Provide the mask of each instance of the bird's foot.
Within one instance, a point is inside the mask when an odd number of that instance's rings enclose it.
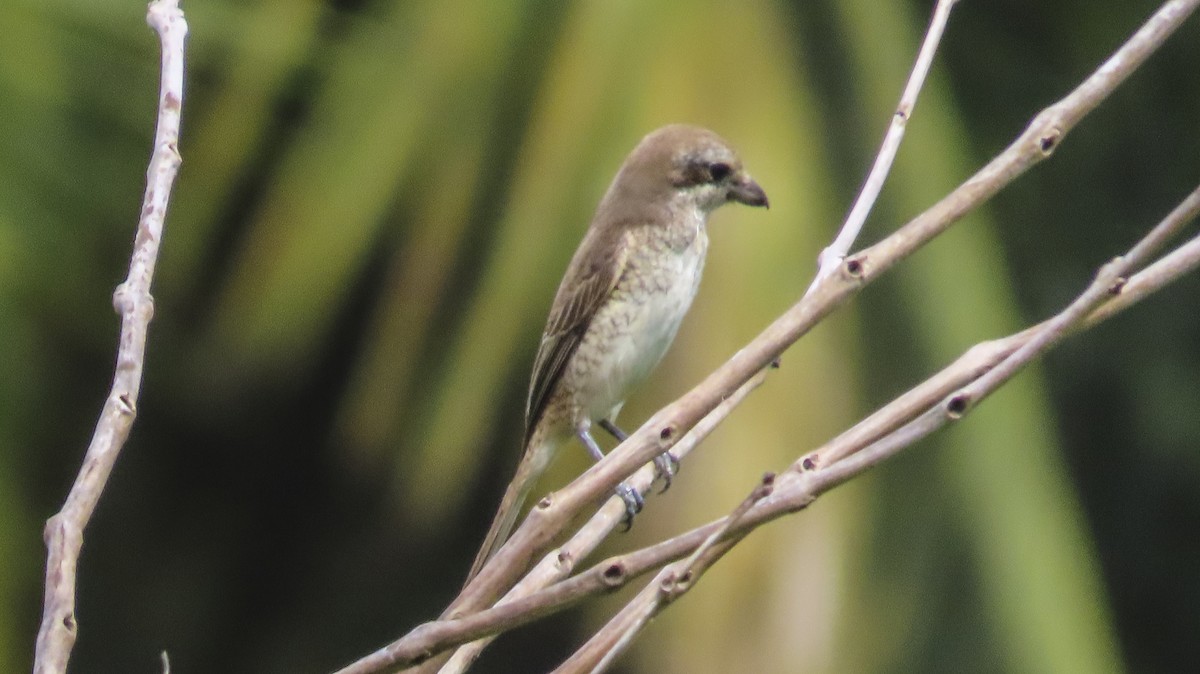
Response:
[[[656,467],[658,476],[662,478],[664,484],[659,493],[665,492],[671,486],[673,478],[679,471],[680,463],[677,457],[669,451],[666,451],[654,458],[654,463]]]
[[[616,494],[624,501],[625,507],[625,514],[622,520],[624,527],[623,531],[627,531],[631,528],[634,516],[642,510],[644,504],[644,500],[641,494],[635,489],[622,481],[616,488]]]

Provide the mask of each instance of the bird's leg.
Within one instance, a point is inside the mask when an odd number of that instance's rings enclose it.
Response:
[[[680,465],[678,460],[671,452],[667,451],[655,457],[654,462],[659,475],[663,480],[663,487],[660,493],[665,492],[671,485],[673,477],[678,471]],[[629,435],[608,419],[601,419],[597,424],[620,442],[624,442]]]
[[[626,511],[624,520],[626,532],[631,527],[634,516],[641,511],[644,504],[644,500],[640,493],[625,482],[621,482],[615,489],[616,494],[624,501]],[[576,434],[589,453],[597,462],[604,458],[604,454],[592,436],[587,426],[580,426]]]
[[[628,434],[621,429],[608,419],[606,418],[598,421],[598,425],[611,435],[619,442],[623,442],[628,438]]]

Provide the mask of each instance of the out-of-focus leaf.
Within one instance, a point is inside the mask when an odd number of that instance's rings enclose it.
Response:
[[[419,358],[428,340],[444,341],[443,335],[430,335],[435,328],[436,299],[451,286],[455,269],[453,252],[467,232],[472,194],[468,188],[481,171],[482,127],[466,128],[443,147],[439,157],[433,157],[418,191],[423,197],[411,212],[404,245],[391,262],[378,312],[371,329],[372,339],[358,360],[359,364],[343,409],[339,435],[351,450],[369,452],[374,466],[388,465],[412,426],[421,426],[408,412],[421,406],[421,401],[412,399],[416,376],[422,365]],[[389,460],[380,461],[383,452]]]
[[[185,8],[192,28],[190,40],[192,63],[214,61],[220,68],[210,82],[194,69],[189,76],[189,96],[195,94],[204,104],[188,107],[180,148],[186,157],[184,177],[171,203],[171,251],[171,264],[163,266],[158,283],[168,288],[212,281],[213,273],[198,267],[205,261],[227,213],[235,208],[243,183],[261,179],[251,174],[256,157],[276,150],[262,145],[279,135],[271,133],[289,86],[297,87],[318,43],[318,24],[324,3],[310,1],[276,0],[232,6],[215,3],[196,3]]]
[[[264,196],[218,306],[216,338],[238,353],[252,353],[259,362],[296,367],[330,327],[337,303],[344,300],[395,193],[408,176],[422,171],[428,160],[417,154],[426,135],[444,119],[460,120],[455,107],[469,102],[467,82],[495,77],[493,52],[504,50],[512,35],[516,8],[504,3],[439,2],[391,6],[377,18],[358,20],[344,45],[337,45],[317,95]]]

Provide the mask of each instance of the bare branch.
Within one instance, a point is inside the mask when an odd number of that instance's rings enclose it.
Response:
[[[805,294],[811,294],[820,282],[835,272],[851,249],[879,195],[895,158],[922,88],[951,12],[959,0],[940,0],[936,6],[923,43],[897,108],[893,115],[882,145],[863,187],[837,237],[818,257],[819,271]]]
[[[419,663],[433,653],[469,640],[489,636],[526,623],[586,596],[598,593],[604,586],[615,589],[628,579],[616,570],[624,568],[622,561],[606,562],[602,571],[597,566],[576,578],[588,575],[592,582],[574,584],[568,588],[554,585],[554,591],[531,602],[527,600],[537,591],[565,578],[574,570],[576,562],[587,557],[620,523],[625,515],[625,507],[621,498],[613,497],[563,545],[551,551],[510,591],[486,615],[476,614],[462,620],[427,623],[393,643],[342,669],[336,674],[358,674],[381,671],[390,666],[406,666]],[[765,381],[767,370],[762,370],[715,408],[674,446],[672,452],[680,462],[751,392]],[[471,665],[491,638],[480,639],[460,648],[441,670],[446,673],[463,671]],[[656,473],[653,464],[647,464],[626,482],[644,496],[649,498]],[[538,615],[527,615],[529,605],[539,606]],[[662,563],[640,569],[639,574],[657,567]]]
[[[544,498],[505,544],[444,613],[441,620],[421,626],[401,640],[346,669],[342,674],[383,671],[392,665],[422,663],[420,671],[431,671],[445,662],[445,647],[506,629],[530,615],[544,615],[549,606],[577,600],[576,577],[491,610],[479,613],[513,585],[580,511],[601,499],[622,479],[673,446],[714,409],[835,308],[1050,155],[1070,130],[1139,67],[1200,4],[1200,0],[1169,0],[1103,64],[1066,97],[1039,113],[1011,145],[947,196],[883,241],[846,259],[752,341],[680,399],[662,409],[602,461],[561,490]],[[1028,331],[975,348],[924,386],[920,396],[867,420],[873,427],[856,427],[819,451],[819,461],[800,461],[781,477],[774,494],[753,506],[741,521],[727,526],[724,519],[644,550],[666,563],[687,554],[724,527],[726,536],[711,539],[708,555],[718,559],[728,542],[761,523],[808,506],[818,495],[858,474],[968,410],[957,406],[988,394],[1031,359],[1077,328],[1100,301],[1113,305],[1126,297],[1126,291],[1110,300],[1114,274],[1131,266],[1115,263],[1104,271],[1108,286],[1095,285],[1066,312]],[[1160,271],[1174,278],[1190,267],[1188,258],[1173,257],[1175,265]],[[568,553],[545,558],[542,564],[574,564],[575,555]],[[964,389],[970,397],[962,400],[950,393],[999,371],[982,385]],[[393,659],[387,651],[400,644],[412,659]],[[1149,292],[1167,281],[1161,276],[1143,286]],[[469,665],[474,655],[454,666]]]
[[[1154,293],[1183,275],[1200,266],[1200,237],[1196,237],[1160,259],[1129,279],[1122,288],[1119,295],[1095,311],[1088,319],[1088,325],[1101,322],[1120,312],[1149,295]]]
[[[980,344],[970,349],[953,364],[870,416],[825,445],[801,458],[796,467],[802,470],[810,470],[821,465],[830,465],[910,421],[957,388],[977,379],[1013,354],[1015,350],[1026,344],[1035,333],[1046,326],[1042,323],[1014,335]],[[1179,232],[1200,210],[1200,187],[1189,195],[1157,226],[1124,257],[1132,269],[1146,262],[1146,258]],[[1122,285],[1117,295],[1091,314],[1082,327],[1091,327],[1161,287],[1167,282],[1159,271],[1154,278],[1160,282],[1151,284],[1146,274],[1138,274]],[[1166,262],[1176,251],[1159,262]],[[1145,270],[1157,267],[1158,262]]]
[[[747,534],[730,537],[729,532],[740,523],[752,507],[772,492],[775,474],[767,473],[759,485],[715,529],[688,557],[663,569],[650,584],[556,670],[556,674],[572,674],[576,672],[604,672],[628,649],[642,629],[669,604],[693,587],[703,573]]]
[[[181,161],[177,148],[183,92],[184,48],[187,25],[177,0],[158,0],[148,7],[147,22],[159,34],[162,52],[161,84],[154,149],[147,173],[147,185],[128,276],[116,289],[113,299],[115,309],[122,319],[113,383],[79,473],[60,512],[47,521],[43,535],[48,549],[43,616],[37,639],[34,674],[64,673],[78,633],[75,612],[76,573],[84,530],[91,517],[119,453],[129,435],[135,417],[142,376],[148,326],[153,314],[153,300],[150,290],[171,189]]]
[[[687,560],[671,564],[558,669],[561,673],[605,671],[614,659],[660,610],[696,584],[705,569],[750,532],[742,528],[754,506],[776,500],[777,516],[805,507],[822,493],[858,475],[951,422],[958,420],[1032,361],[1084,325],[1102,304],[1121,292],[1124,277],[1200,212],[1200,187],[1124,255],[1105,264],[1085,291],[1063,311],[1024,334],[1024,341],[997,364],[908,423],[853,454],[822,468],[798,461],[785,477],[775,498],[769,495],[743,503],[723,520]]]
[[[652,570],[689,555],[695,556],[698,549],[729,541],[768,521],[804,508],[823,492],[853,477],[884,457],[878,457],[855,466],[843,463],[838,471],[825,471],[820,482],[799,482],[816,472],[886,436],[896,450],[916,440],[912,426],[902,435],[887,436],[1001,363],[1048,325],[1047,321],[1016,334],[974,346],[952,364],[819,449],[798,459],[781,477],[771,500],[756,495],[752,510],[741,506],[735,516],[719,519],[649,547],[612,557],[570,578],[522,595],[515,590],[495,607],[454,620],[442,620],[423,624],[395,643],[338,674],[378,672],[389,666],[413,666],[448,648],[532,622],[586,598],[609,593]],[[1200,237],[1195,238],[1129,278],[1116,294],[1086,318],[1081,328],[1091,328],[1126,309],[1176,279],[1200,267]],[[1196,190],[1141,243],[1179,230],[1200,212],[1200,189]],[[537,569],[557,567],[555,555],[549,553]],[[529,576],[518,586],[519,590],[531,580]]]
[[[883,241],[846,259],[837,273],[820,282],[818,286],[687,394],[658,412],[614,451],[563,489],[543,499],[479,575],[460,594],[443,617],[461,616],[489,605],[519,578],[533,557],[541,553],[576,514],[598,500],[624,478],[664,451],[722,400],[780,354],[830,312],[871,281],[941,233],[1037,163],[1049,157],[1068,132],[1149,57],[1195,9],[1200,0],[1172,0],[1164,4],[1133,37],[1068,96],[1044,110],[1010,146],[957,189]]]

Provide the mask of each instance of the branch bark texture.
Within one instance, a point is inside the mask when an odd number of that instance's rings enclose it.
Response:
[[[43,616],[36,643],[34,674],[60,674],[65,672],[79,630],[75,610],[76,575],[83,536],[117,458],[130,433],[136,415],[142,377],[148,328],[155,309],[150,291],[171,190],[181,162],[177,146],[183,97],[184,49],[187,25],[177,0],[159,0],[149,5],[146,22],[159,34],[162,54],[161,79],[154,147],[147,174],[147,184],[127,279],[114,290],[113,305],[122,320],[113,382],[79,472],[62,509],[47,521],[44,531],[47,555]]]

